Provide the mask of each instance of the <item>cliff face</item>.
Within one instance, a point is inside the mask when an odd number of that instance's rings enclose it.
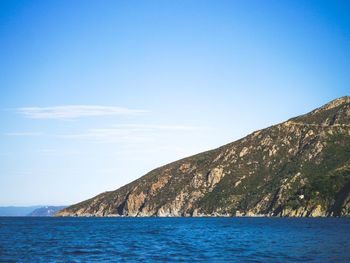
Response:
[[[239,140],[216,149],[183,159],[153,170],[137,180],[114,191],[103,193],[95,197],[69,207],[59,212],[57,216],[203,216],[207,215],[236,216],[350,216],[350,97],[346,96],[333,101],[307,114],[289,120],[285,122],[253,133]]]

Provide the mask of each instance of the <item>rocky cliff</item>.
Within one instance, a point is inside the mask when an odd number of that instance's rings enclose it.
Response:
[[[150,172],[137,180],[114,191],[104,193],[60,211],[57,216],[212,216],[346,216],[350,215],[350,97],[346,96],[335,100],[309,113],[253,133],[239,140],[216,149],[189,157],[166,165]]]

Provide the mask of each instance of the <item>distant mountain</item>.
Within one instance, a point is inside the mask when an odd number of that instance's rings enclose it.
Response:
[[[0,216],[53,216],[54,214],[67,207],[68,206],[34,206],[22,207],[12,206],[9,206],[5,207],[0,207]]]
[[[36,209],[42,207],[40,206],[33,206],[23,207],[11,206],[7,206],[5,207],[0,207],[0,216],[26,216],[30,213]]]
[[[114,191],[106,192],[87,200],[64,209],[56,215],[61,216],[299,216],[303,217],[316,216],[350,216],[350,97],[346,96],[335,100],[309,113],[253,133],[239,140],[216,149],[202,153],[177,161],[156,169],[142,177]]]
[[[27,216],[33,216],[48,217],[53,216],[58,212],[66,207],[67,206],[45,206],[36,209],[28,214]]]

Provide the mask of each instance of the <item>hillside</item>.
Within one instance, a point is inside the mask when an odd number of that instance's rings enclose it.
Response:
[[[210,151],[205,152],[168,164],[152,171],[140,178],[114,191],[104,193],[60,211],[56,216],[227,216],[350,216],[350,97],[346,96],[335,100],[309,113],[268,128],[257,131],[239,140]]]

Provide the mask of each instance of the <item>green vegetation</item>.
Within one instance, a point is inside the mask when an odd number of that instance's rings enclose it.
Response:
[[[342,99],[303,116],[291,119],[291,122],[273,126],[250,135],[240,140],[223,146],[217,149],[199,154],[177,161],[156,169],[137,180],[113,192],[107,192],[63,210],[68,214],[77,215],[107,215],[112,213],[127,214],[150,216],[155,215],[163,208],[171,215],[181,216],[196,211],[203,214],[228,213],[235,215],[238,210],[240,214],[298,215],[330,215],[349,215],[350,205],[343,202],[350,193],[345,186],[350,184],[350,135],[349,117],[350,107],[349,98]],[[127,211],[126,202],[131,203],[133,211]],[[221,175],[215,175],[210,172],[219,168]],[[217,176],[213,186],[213,179],[209,180],[209,176]],[[155,192],[151,190],[154,185],[158,185]],[[135,199],[140,195],[145,197],[139,200]]]

